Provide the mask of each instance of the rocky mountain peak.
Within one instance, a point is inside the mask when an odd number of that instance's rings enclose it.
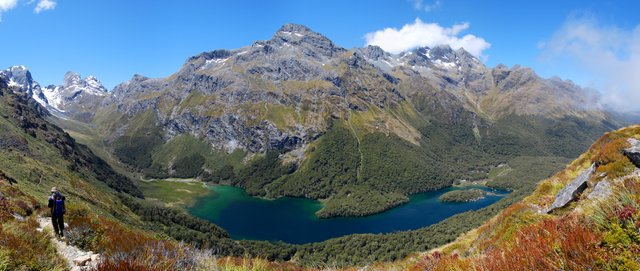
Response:
[[[65,74],[63,81],[62,88],[78,88],[82,90],[91,91],[89,92],[105,93],[108,91],[95,76],[88,76],[83,79],[80,74],[70,71]]]
[[[67,71],[69,72],[65,73],[63,81],[63,86],[68,86],[77,85],[79,84],[81,80],[81,76],[77,73],[71,71]]]
[[[449,46],[447,45],[439,45],[441,46],[436,46],[430,49],[430,58],[435,59],[446,60],[450,60],[455,59],[456,55],[455,51]]]
[[[463,48],[464,47],[458,48],[460,49],[455,50],[456,55],[461,58],[465,58],[476,59],[478,58],[474,56]]]
[[[363,49],[362,52],[366,58],[376,61],[381,59],[388,55],[390,53],[385,52],[381,47],[374,45],[369,45]]]
[[[296,46],[303,47],[304,51],[312,56],[318,53],[323,56],[330,57],[334,56],[338,53],[346,50],[337,46],[329,39],[323,35],[312,30],[303,25],[293,24],[286,24],[279,29],[268,43],[278,46]]]
[[[190,57],[187,61],[187,62],[191,62],[196,60],[200,58],[204,58],[204,60],[220,59],[224,59],[227,58],[232,55],[232,52],[228,50],[222,49],[218,49],[220,50],[216,50],[208,52],[204,52],[195,56]],[[137,74],[133,76],[142,76]]]
[[[34,89],[35,85],[38,85],[33,80],[32,76],[28,68],[24,66],[20,65],[21,66],[13,66],[4,70],[0,71],[0,75],[2,75],[6,80],[9,86],[17,86],[19,87],[28,93],[32,93]]]
[[[275,35],[277,36],[282,35],[289,35],[290,33],[295,34],[305,35],[310,34],[318,34],[307,27],[303,25],[291,23],[289,23],[284,25],[277,31]]]

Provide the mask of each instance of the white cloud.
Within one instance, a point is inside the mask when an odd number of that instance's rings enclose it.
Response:
[[[423,10],[427,12],[431,12],[436,10],[440,8],[442,4],[441,0],[437,0],[435,1],[431,4],[424,4],[423,0],[414,0],[413,3],[414,8],[417,10]]]
[[[24,5],[30,5],[34,3],[35,1],[39,1],[38,2],[34,10],[34,12],[38,14],[43,11],[47,10],[51,10],[55,8],[57,4],[56,0],[30,0]],[[15,8],[17,5],[19,0],[0,0],[0,23],[2,20],[2,13],[3,13]]]
[[[416,19],[413,23],[404,25],[401,29],[392,28],[388,28],[365,34],[366,45],[375,45],[379,46],[384,50],[393,53],[398,53],[418,47],[426,46],[431,47],[442,45],[448,45],[454,49],[464,48],[468,52],[477,57],[486,58],[482,53],[492,45],[482,38],[469,34],[460,37],[459,34],[463,31],[469,29],[469,23],[456,24],[449,28],[443,27],[436,23],[423,23],[420,19]]]
[[[631,29],[623,29],[616,26],[601,25],[596,19],[588,15],[570,16],[562,27],[556,32],[549,41],[541,42],[543,50],[541,57],[545,64],[554,65],[570,63],[577,69],[591,79],[586,83],[590,87],[598,89],[603,95],[602,103],[622,112],[640,111],[640,24]]]
[[[429,5],[425,5],[424,10],[428,12],[434,11],[440,8],[441,6],[441,2],[440,0],[436,0],[433,4]]]
[[[5,12],[12,9],[16,7],[17,3],[17,0],[0,0],[0,21],[2,20],[1,16],[3,12]]]
[[[51,10],[55,8],[57,4],[55,0],[39,0],[39,1],[34,10],[36,14],[37,13],[38,14],[43,11],[47,10]]]

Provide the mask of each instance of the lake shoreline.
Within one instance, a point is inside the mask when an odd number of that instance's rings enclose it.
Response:
[[[353,215],[328,215],[316,216],[320,219],[344,218],[357,217],[365,217],[380,214],[409,203],[412,197],[419,194],[439,191],[445,189],[466,189],[475,188],[495,190],[500,190],[502,189],[487,186],[488,179],[482,179],[484,180],[469,181],[463,180],[455,182],[454,184],[433,190],[418,191],[414,193],[406,195],[407,201],[397,202],[397,204],[386,205],[382,208],[375,211]],[[318,199],[304,197],[290,196],[284,195],[275,197],[254,195],[247,192],[248,195],[254,198],[270,201],[286,198],[289,199],[305,199],[319,202],[324,208],[325,204],[330,198]],[[213,183],[209,183],[194,179],[194,182],[202,182],[205,187],[224,186],[229,186],[238,188],[244,190],[242,187],[235,186],[227,182]],[[502,194],[491,194],[495,196],[502,196]],[[511,192],[511,191],[505,189],[505,192]]]
[[[424,192],[412,195],[407,203],[373,215],[363,216],[320,218],[314,214],[323,207],[321,201],[304,198],[283,197],[267,200],[251,196],[242,189],[232,186],[213,184],[208,184],[212,193],[201,198],[187,211],[196,216],[210,221],[226,229],[234,240],[248,240],[281,241],[293,244],[301,244],[322,241],[337,237],[353,234],[376,234],[419,229],[439,222],[458,213],[482,208],[490,205],[507,195],[499,192],[490,196],[489,192],[485,198],[474,202],[456,203],[442,203],[438,201],[438,196],[448,191],[461,189],[450,187],[434,191]],[[489,188],[483,188],[488,192],[495,191]]]

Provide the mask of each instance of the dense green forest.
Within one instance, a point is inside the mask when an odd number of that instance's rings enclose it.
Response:
[[[484,197],[486,193],[479,189],[468,189],[466,190],[453,190],[446,193],[440,196],[439,200],[443,202],[465,202],[478,200]]]

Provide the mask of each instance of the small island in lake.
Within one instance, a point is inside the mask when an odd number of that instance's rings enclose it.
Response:
[[[476,201],[482,199],[486,195],[485,191],[478,189],[468,189],[466,190],[453,190],[441,195],[438,199],[442,202],[465,202]]]

